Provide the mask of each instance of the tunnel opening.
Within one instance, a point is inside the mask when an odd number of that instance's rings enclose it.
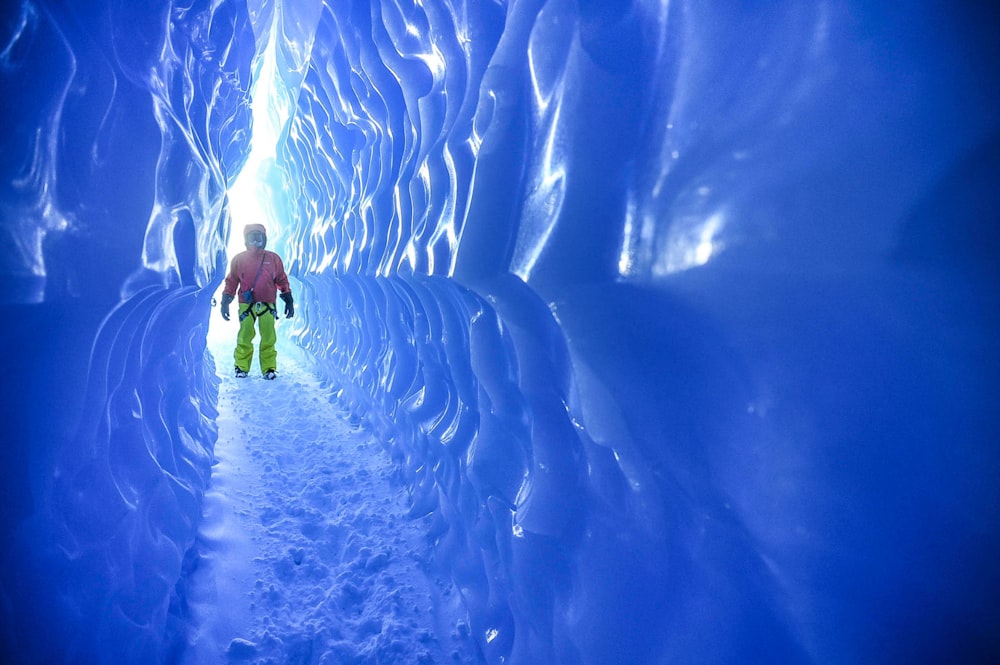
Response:
[[[247,225],[258,224],[265,226],[269,246],[273,250],[276,244],[280,247],[283,235],[282,221],[288,218],[287,205],[284,196],[286,174],[277,163],[279,145],[285,133],[293,101],[281,73],[288,66],[278,61],[278,43],[281,35],[282,13],[279,4],[270,16],[270,24],[256,28],[258,56],[253,58],[253,74],[249,92],[250,119],[248,152],[237,175],[227,184],[225,196],[228,206],[224,235],[228,238],[225,249],[226,265],[239,253],[246,249],[243,232]],[[236,334],[218,317],[210,317],[207,339],[217,347],[223,339],[234,338]],[[216,294],[217,300],[221,300],[221,291]]]

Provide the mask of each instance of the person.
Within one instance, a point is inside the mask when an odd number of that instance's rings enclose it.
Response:
[[[221,299],[221,315],[226,321],[230,320],[230,305],[239,292],[239,318],[240,324],[234,356],[236,378],[244,378],[248,376],[253,355],[253,341],[255,334],[255,325],[259,325],[261,338],[259,347],[259,363],[264,379],[273,380],[277,375],[277,360],[275,322],[277,318],[276,299],[278,290],[284,303],[285,318],[292,318],[294,314],[293,296],[281,259],[276,253],[266,250],[266,228],[260,224],[247,224],[244,229],[244,238],[247,249],[232,259]]]

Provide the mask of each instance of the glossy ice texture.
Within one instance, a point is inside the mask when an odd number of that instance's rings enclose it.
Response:
[[[223,276],[228,224],[225,190],[249,151],[251,73],[271,38],[280,77],[270,103],[289,114],[270,173],[269,241],[296,282],[296,319],[282,324],[317,360],[332,392],[383,439],[413,491],[413,516],[430,516],[436,553],[462,591],[482,653],[490,664],[984,662],[999,658],[1000,356],[996,332],[1000,313],[1000,31],[986,3],[824,1],[747,3],[598,0],[339,0],[165,3],[157,8],[97,1],[71,8],[31,2],[3,9],[0,79],[4,83],[0,268],[9,322],[3,340],[25,385],[12,396],[2,454],[2,635],[5,652],[84,662],[155,662],[166,658],[184,600],[172,592],[197,525],[211,458],[216,379],[203,351],[210,301]]]

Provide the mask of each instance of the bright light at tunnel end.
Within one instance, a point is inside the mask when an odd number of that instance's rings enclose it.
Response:
[[[276,46],[278,39],[278,12],[271,27],[267,45],[260,57],[251,91],[251,108],[253,121],[249,155],[242,169],[229,186],[227,193],[229,202],[230,224],[226,249],[226,263],[245,248],[242,231],[246,224],[262,223],[267,229],[269,248],[274,246],[274,240],[281,237],[284,199],[274,197],[283,180],[282,174],[276,164],[277,146],[290,116],[290,100],[279,71]],[[208,339],[215,344],[231,341],[234,333],[228,322],[214,316],[209,319]]]
[[[283,211],[274,196],[274,182],[282,182],[275,162],[278,142],[290,115],[290,102],[280,74],[277,59],[277,15],[271,27],[268,44],[261,56],[252,88],[252,109],[253,125],[250,152],[246,163],[228,189],[229,207],[232,225],[226,252],[231,257],[244,249],[241,229],[248,223],[263,223],[268,230],[269,241],[280,234]]]

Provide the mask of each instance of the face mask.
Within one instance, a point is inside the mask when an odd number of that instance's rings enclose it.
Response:
[[[246,245],[253,247],[262,248],[265,246],[266,240],[265,234],[259,231],[252,231],[246,235]]]

